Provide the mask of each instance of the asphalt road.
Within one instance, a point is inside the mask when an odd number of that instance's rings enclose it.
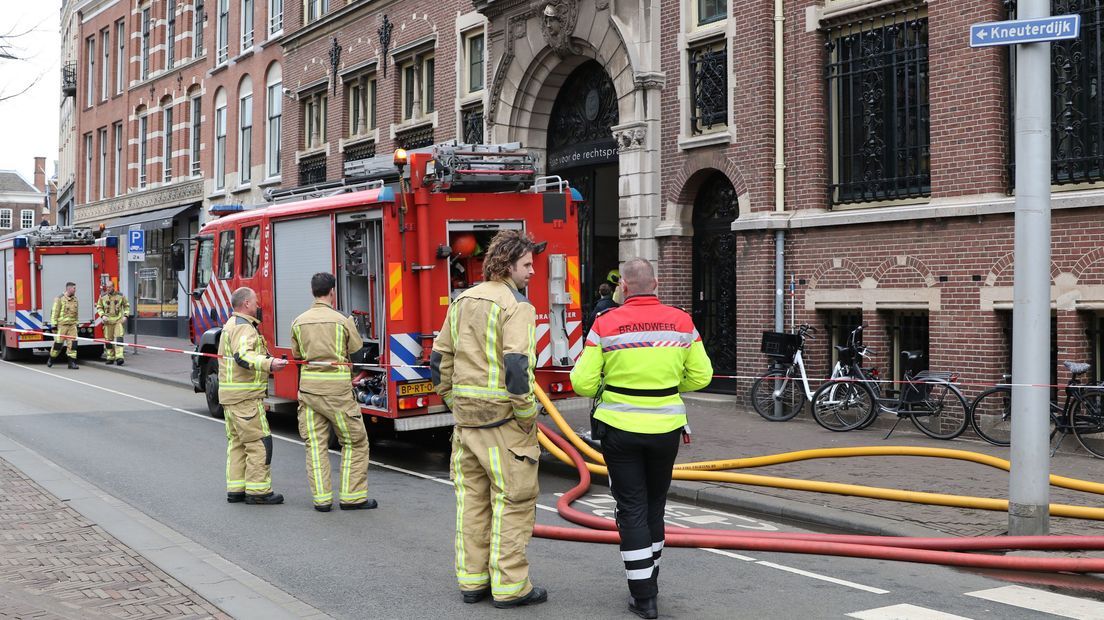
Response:
[[[529,549],[534,582],[549,588],[550,602],[524,611],[498,612],[485,602],[471,607],[460,602],[452,569],[453,493],[447,478],[447,448],[438,443],[390,441],[373,446],[368,492],[382,504],[379,510],[321,514],[312,510],[304,469],[304,454],[293,419],[271,419],[276,440],[273,464],[274,488],[286,496],[286,505],[271,507],[231,506],[224,501],[225,438],[222,422],[207,417],[202,395],[84,365],[81,370],[48,369],[38,360],[27,364],[0,363],[0,432],[288,593],[333,616],[347,618],[461,618],[513,613],[536,618],[628,618],[627,593],[617,551],[613,547],[534,539]],[[1034,576],[996,576],[935,566],[829,557],[673,548],[664,553],[660,606],[663,618],[1026,618],[1049,617],[1104,618],[1104,581],[1088,577]],[[673,503],[667,517],[676,526],[793,531],[793,526]],[[550,507],[573,482],[547,472],[542,474],[539,523],[566,525]],[[605,516],[612,512],[607,490],[596,486],[579,506]]]

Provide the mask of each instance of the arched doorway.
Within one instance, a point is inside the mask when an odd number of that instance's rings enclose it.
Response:
[[[721,172],[715,172],[702,183],[693,207],[692,276],[693,303],[692,310],[695,324],[717,375],[736,375],[736,316],[736,233],[731,230],[731,225],[738,215],[737,194],[732,184]],[[707,391],[730,393],[736,393],[736,381],[732,379],[714,379]]]
[[[606,279],[608,271],[618,268],[618,150],[610,128],[618,124],[617,97],[613,83],[601,64],[592,59],[580,64],[566,79],[555,99],[549,121],[547,147],[548,159],[547,173],[560,175],[583,194],[584,202],[578,214],[580,242],[580,281],[583,311],[588,326],[593,305],[597,298],[597,286]]]

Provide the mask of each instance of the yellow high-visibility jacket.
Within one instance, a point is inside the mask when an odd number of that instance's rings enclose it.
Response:
[[[105,323],[112,324],[119,323],[126,319],[130,310],[129,303],[126,297],[117,291],[116,292],[102,294],[96,304],[96,309],[103,319]]]
[[[298,316],[292,323],[292,350],[294,359],[318,362],[331,362],[348,363],[350,354],[362,349],[363,342],[354,320],[333,309],[328,303],[316,300],[310,309]],[[352,393],[350,366],[303,365],[300,373],[299,392],[320,395],[343,395]]]
[[[268,377],[271,370],[272,358],[269,354],[264,338],[260,335],[256,327],[258,319],[235,312],[222,330],[219,350],[221,354],[219,376],[219,404],[228,405],[265,397],[267,391]]]
[[[703,389],[712,381],[712,365],[690,316],[682,310],[662,304],[655,295],[637,295],[628,298],[623,306],[598,314],[587,338],[583,353],[570,374],[573,390],[581,396],[594,396],[602,388],[601,397],[594,414],[595,418],[621,430],[654,434],[670,432],[687,424],[686,411],[679,393]]]
[[[75,295],[71,296],[63,294],[56,297],[53,304],[50,323],[56,326],[64,326],[77,325],[78,321],[78,299]]]
[[[535,333],[536,312],[529,300],[517,290],[511,281],[496,280],[482,283],[464,292],[450,305],[446,319],[433,345],[431,356],[431,375],[436,390],[451,410],[459,427],[486,427],[498,425],[515,417],[527,426],[532,424],[537,408],[533,392],[536,342]]]

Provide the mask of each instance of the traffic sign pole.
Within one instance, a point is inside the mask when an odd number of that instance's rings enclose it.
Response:
[[[1041,386],[1049,385],[1050,343],[1050,296],[1051,232],[1050,194],[1051,152],[1051,67],[1049,42],[1033,42],[1016,46],[1015,139],[1015,213],[1012,393],[1011,463],[1009,487],[1008,535],[1044,535],[1049,533],[1049,390]],[[1019,0],[1016,16],[1025,20],[1049,16],[1051,0]]]

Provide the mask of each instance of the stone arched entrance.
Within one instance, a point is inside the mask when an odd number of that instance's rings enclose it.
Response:
[[[695,324],[700,333],[717,375],[736,375],[737,347],[736,263],[737,237],[730,227],[739,213],[736,189],[722,172],[713,172],[701,185],[693,206],[692,275],[692,311]],[[714,379],[709,391],[736,393],[736,379]]]
[[[556,97],[548,123],[547,152],[547,172],[562,176],[581,192],[585,200],[578,214],[580,249],[580,280],[584,317],[590,317],[598,286],[618,264],[618,147],[611,128],[618,124],[617,95],[612,81],[602,66],[595,61],[589,60],[579,65],[567,78]]]

